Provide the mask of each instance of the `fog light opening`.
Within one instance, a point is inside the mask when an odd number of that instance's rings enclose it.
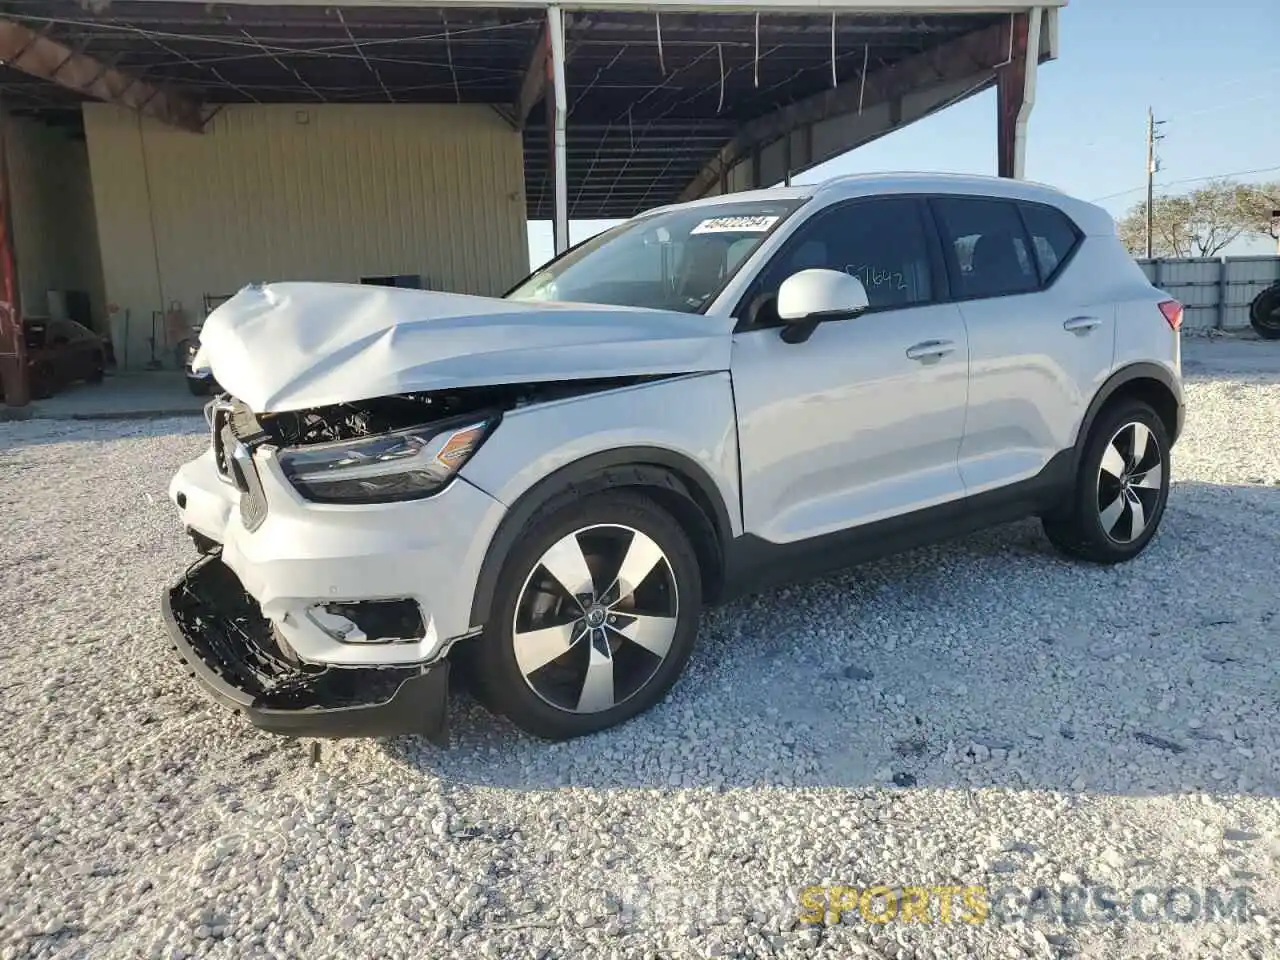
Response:
[[[331,602],[315,604],[307,610],[308,617],[331,638],[343,643],[354,644],[377,643],[409,643],[423,640],[428,631],[418,604],[409,599]]]
[[[215,554],[220,551],[220,544],[211,538],[189,527],[187,527],[186,532],[191,539],[197,551],[201,554],[206,556]]]

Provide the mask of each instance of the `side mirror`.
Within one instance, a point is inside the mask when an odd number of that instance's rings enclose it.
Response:
[[[800,271],[787,278],[780,286],[777,299],[777,313],[785,324],[781,336],[787,343],[798,343],[808,339],[818,324],[824,321],[849,318],[866,310],[870,304],[861,279],[837,270],[815,268]]]

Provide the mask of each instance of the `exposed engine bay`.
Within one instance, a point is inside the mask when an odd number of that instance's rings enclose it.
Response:
[[[395,395],[297,411],[254,415],[240,408],[234,415],[237,437],[251,446],[264,442],[285,446],[298,446],[354,439],[484,411],[500,411],[617,388],[658,378],[652,377],[628,377],[590,380],[477,387]]]

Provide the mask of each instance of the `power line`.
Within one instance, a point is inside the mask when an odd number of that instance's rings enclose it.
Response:
[[[1197,92],[1204,93],[1237,86],[1262,83],[1264,78],[1276,73],[1280,73],[1280,66],[1261,69],[1251,74],[1242,75],[1208,84],[1197,88]],[[1158,77],[1156,82],[1163,82],[1171,79],[1167,77]]]
[[[1180,113],[1165,117],[1162,123],[1168,122],[1176,126],[1180,121],[1263,100],[1269,100],[1280,96],[1280,90],[1271,90],[1241,99],[1225,101],[1206,107],[1200,108],[1184,113]],[[1077,145],[1073,148],[1076,154],[1087,150],[1110,149],[1110,144],[1097,140],[1091,140]],[[1280,72],[1280,67],[1276,69],[1268,72]]]
[[[1167,119],[1177,121],[1247,104],[1261,100],[1277,97],[1277,91],[1272,90],[1244,98],[1220,102],[1214,105],[1175,115]]]
[[[1280,165],[1272,167],[1235,171],[1169,181],[1158,185],[1162,188],[1166,187],[1198,182],[1280,171]],[[1110,194],[1095,198],[1089,201],[1095,203],[1118,197],[1145,189],[1145,184]]]

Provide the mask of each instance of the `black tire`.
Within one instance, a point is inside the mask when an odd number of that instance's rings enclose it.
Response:
[[[1252,327],[1261,338],[1271,340],[1280,339],[1280,283],[1263,291],[1255,298],[1250,307],[1250,319]]]
[[[695,551],[680,523],[650,499],[628,490],[603,491],[576,502],[553,504],[532,519],[527,530],[506,559],[496,585],[492,610],[482,635],[473,641],[466,657],[478,698],[492,711],[503,714],[524,731],[544,739],[561,740],[585,735],[616,725],[644,711],[664,697],[682,671],[694,646],[702,602],[700,569]],[[653,568],[664,582],[658,586],[669,594],[674,584],[675,626],[669,647],[654,671],[638,687],[610,708],[592,712],[571,712],[571,708],[555,705],[535,691],[519,665],[514,647],[517,607],[535,576],[546,572],[541,562],[549,549],[571,535],[594,528],[614,531],[625,527],[643,534],[659,547],[667,566]],[[546,667],[570,675],[582,656],[592,656],[591,649],[580,644],[594,642],[594,631]],[[616,575],[597,573],[609,563],[583,549],[596,580]],[[625,646],[612,630],[600,629],[600,639]],[[629,654],[633,661],[650,655],[646,650]],[[630,596],[633,604],[642,591],[638,587]],[[646,579],[639,587],[651,589],[654,583]],[[610,654],[610,672],[616,662]],[[563,598],[557,601],[572,610]]]
[[[58,386],[54,368],[46,362],[40,362],[33,368],[29,383],[29,390],[31,399],[47,399],[53,396]]]
[[[191,378],[187,378],[186,382],[190,393],[196,396],[208,396],[213,392],[211,383],[207,381]]]
[[[1158,529],[1168,498],[1171,444],[1164,423],[1150,406],[1138,400],[1125,399],[1102,411],[1091,430],[1082,455],[1068,508],[1060,515],[1042,518],[1044,533],[1057,549],[1073,558],[1101,564],[1113,564],[1131,559],[1143,551]],[[1104,454],[1112,464],[1118,450],[1124,463],[1124,476],[1145,481],[1153,479],[1150,468],[1142,471],[1142,464],[1133,464],[1126,451],[1126,436],[1132,436],[1134,424],[1147,429],[1146,441],[1158,454],[1159,476],[1153,490],[1144,483],[1116,481],[1103,467]],[[1136,499],[1144,523],[1138,536],[1132,536],[1137,511],[1131,504]],[[1104,510],[1119,503],[1118,514]],[[1152,463],[1149,446],[1145,463]]]

